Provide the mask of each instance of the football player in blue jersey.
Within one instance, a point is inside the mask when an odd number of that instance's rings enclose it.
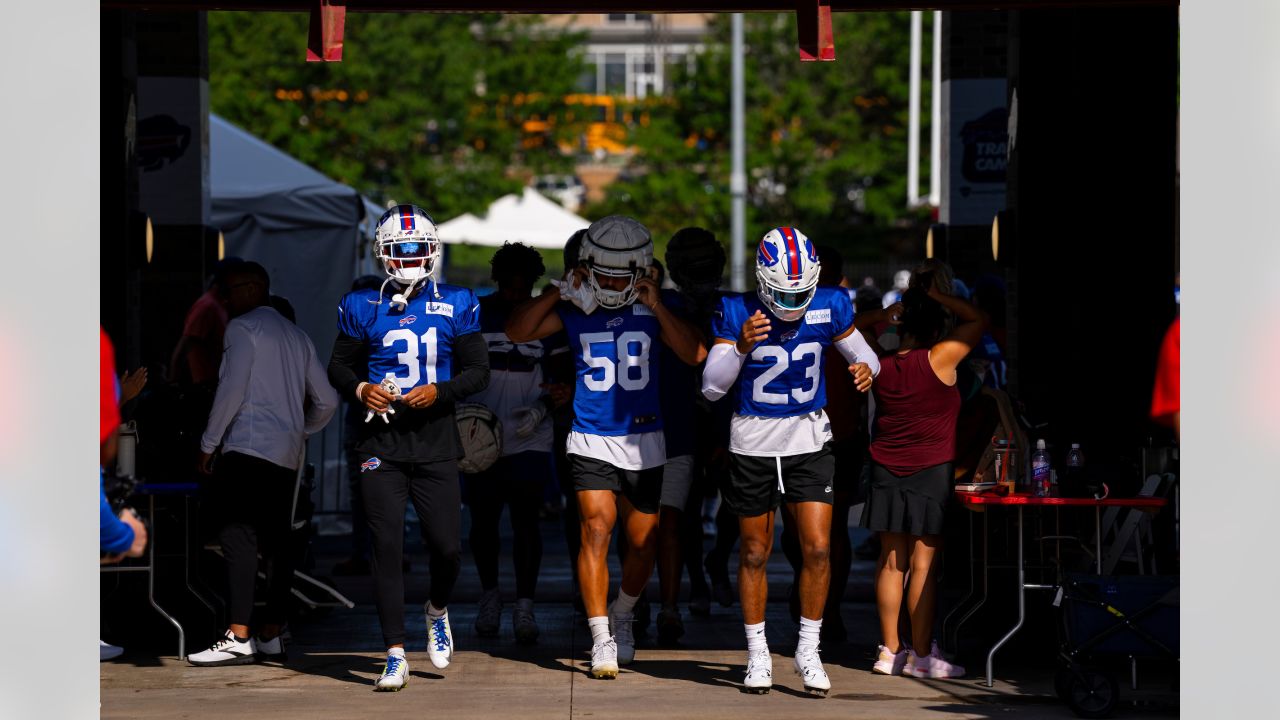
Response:
[[[707,399],[716,400],[732,390],[736,393],[736,410],[730,426],[730,477],[722,498],[739,517],[741,540],[738,581],[748,646],[748,661],[745,686],[749,692],[767,692],[772,684],[772,662],[765,638],[764,620],[767,595],[766,565],[772,548],[775,512],[781,504],[796,528],[803,553],[800,594],[802,617],[794,665],[807,691],[825,694],[831,686],[819,656],[820,631],[830,575],[829,554],[834,462],[830,447],[831,431],[823,408],[826,402],[822,363],[825,347],[835,346],[848,363],[858,391],[867,392],[879,367],[877,357],[854,326],[852,306],[843,288],[818,287],[820,266],[815,245],[794,227],[777,227],[764,236],[757,249],[757,293],[725,296],[713,324],[714,343],[704,368],[702,390]]]
[[[633,614],[635,604],[653,570],[665,449],[658,389],[660,371],[655,344],[659,341],[671,348],[682,361],[693,366],[704,359],[707,351],[696,329],[673,314],[664,304],[650,270],[654,249],[648,229],[632,218],[611,215],[592,224],[582,240],[578,267],[570,269],[565,279],[534,300],[514,310],[505,330],[512,342],[530,342],[565,329],[575,361],[574,423],[567,445],[581,517],[581,547],[578,557],[579,582],[593,641],[591,675],[597,678],[616,678],[619,666],[634,659]],[[615,602],[606,609],[609,582],[607,563],[608,546],[616,520],[629,539],[620,590]]]
[[[471,290],[437,283],[432,276],[441,250],[435,222],[420,207],[404,204],[389,209],[378,222],[373,250],[388,275],[381,288],[351,291],[340,300],[337,335],[329,367],[330,381],[343,397],[360,402],[368,411],[354,445],[362,456],[360,489],[373,541],[372,570],[377,610],[388,653],[386,665],[375,686],[377,690],[400,690],[408,679],[404,623],[403,533],[406,502],[413,501],[430,556],[430,601],[425,605],[429,659],[437,669],[448,667],[454,647],[446,608],[460,568],[460,492],[457,460],[462,452],[454,414],[454,401],[486,388],[489,375],[487,346],[480,331],[478,302]]]

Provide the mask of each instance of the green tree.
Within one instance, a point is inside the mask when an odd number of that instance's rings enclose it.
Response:
[[[836,63],[801,63],[797,57],[795,18],[790,13],[745,15],[745,91],[748,188],[747,237],[756,237],[775,224],[794,224],[818,241],[838,244],[850,259],[881,254],[884,236],[895,228],[924,221],[925,214],[905,209],[910,29],[909,13],[835,13]],[[637,152],[631,172],[609,188],[605,199],[586,211],[593,216],[614,213],[632,214],[648,222],[661,246],[674,230],[687,225],[703,225],[727,240],[729,227],[731,28],[729,15],[719,15],[693,73],[676,72],[672,102],[654,107],[649,124],[633,131]]]
[[[573,137],[576,128],[568,121],[555,122],[566,114],[563,97],[572,92],[583,65],[573,50],[582,42],[577,35],[543,29],[535,16],[350,13],[346,20],[344,59],[339,63],[304,63],[307,14],[212,12],[208,14],[211,110],[330,176],[375,199],[419,203],[440,220],[466,212],[482,212],[495,197],[520,190],[523,174],[569,170],[573,161],[556,150],[556,140]],[[525,120],[552,118],[549,142],[540,147],[526,148]]]

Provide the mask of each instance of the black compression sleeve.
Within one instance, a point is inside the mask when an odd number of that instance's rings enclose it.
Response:
[[[356,388],[367,373],[367,361],[365,344],[360,340],[339,332],[335,342],[327,370],[329,381],[344,400],[353,401]]]
[[[488,346],[481,333],[471,333],[458,337],[454,342],[453,352],[456,364],[461,370],[453,379],[437,383],[438,399],[446,401],[456,401],[481,391],[488,385],[490,369],[489,362]]]

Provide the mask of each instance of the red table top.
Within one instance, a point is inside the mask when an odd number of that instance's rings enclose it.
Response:
[[[971,492],[956,490],[955,497],[966,506],[989,505],[1060,506],[1098,506],[1109,507],[1114,506],[1144,508],[1161,508],[1169,502],[1166,498],[1152,497],[1110,497],[1099,500],[1091,498],[1039,497],[1026,493],[1012,493],[1008,495],[999,495],[992,491]]]

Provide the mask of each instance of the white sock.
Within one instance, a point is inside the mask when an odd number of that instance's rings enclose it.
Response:
[[[613,604],[613,614],[618,615],[633,614],[634,608],[640,596],[634,596],[628,595],[625,591],[620,588],[619,593]]]
[[[812,620],[801,616],[799,634],[799,639],[797,647],[797,654],[799,654],[804,650],[811,650],[818,647],[820,640],[820,630],[822,623],[822,619]]]
[[[748,624],[744,626],[747,642],[748,655],[754,654],[758,650],[767,650],[767,642],[765,632],[765,621],[754,625]]]
[[[588,617],[588,625],[592,635],[593,645],[598,645],[606,641],[610,638],[609,627],[609,620],[607,616]]]
[[[388,656],[397,656],[402,658],[405,657],[405,651],[403,647],[395,647],[388,650]]]
[[[426,613],[428,617],[433,618],[443,616],[446,612],[448,608],[436,608],[429,601],[426,606]]]
[[[523,611],[532,611],[533,603],[533,598],[518,598],[516,602],[516,607]]]

